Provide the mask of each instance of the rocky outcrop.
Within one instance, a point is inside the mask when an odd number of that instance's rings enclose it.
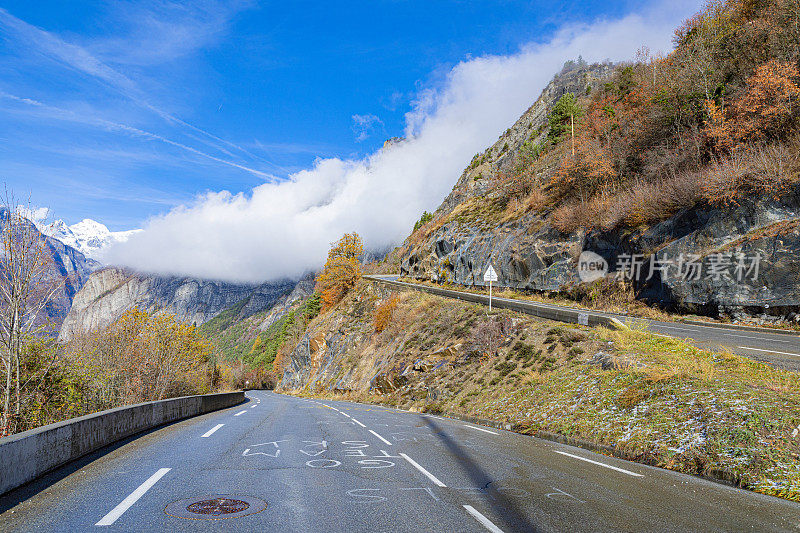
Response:
[[[559,233],[539,217],[531,216],[489,229],[478,228],[454,222],[443,225],[426,242],[412,250],[402,263],[401,274],[420,279],[433,279],[471,286],[484,286],[483,273],[490,262],[498,273],[498,285],[524,290],[557,291],[580,282],[577,265],[581,251],[592,251],[603,257],[610,267],[609,277],[633,271],[625,266],[629,261],[636,262],[639,275],[632,280],[638,298],[659,306],[712,315],[723,314],[738,318],[760,316],[762,320],[781,317],[796,317],[800,301],[800,269],[796,258],[800,246],[800,193],[781,198],[756,201],[734,208],[718,209],[702,205],[681,212],[669,219],[647,229]],[[697,266],[689,268],[690,259]]]
[[[490,230],[454,222],[443,225],[434,235],[430,241],[412,251],[404,260],[401,267],[401,274],[420,279],[429,279],[472,286],[484,286],[483,275],[490,261],[499,275],[498,285],[520,289],[545,290],[555,290],[578,279],[575,262],[581,251],[583,239],[581,235],[564,236],[540,221],[537,230],[532,217],[519,221],[500,225]]]
[[[488,221],[481,215],[471,213],[464,206],[471,200],[491,195],[495,176],[514,171],[522,151],[544,141],[547,134],[548,114],[556,102],[566,93],[581,94],[603,82],[614,70],[611,64],[577,64],[565,69],[554,78],[530,108],[483,153],[476,156],[434,214],[434,220],[443,224],[420,242],[407,241],[400,249],[402,274],[420,279],[430,279],[468,285],[483,285],[483,273],[490,260],[501,277],[498,284],[519,289],[554,290],[577,280],[574,266],[583,246],[584,234],[564,236],[549,226],[539,215],[528,214],[512,222]],[[452,219],[451,214],[460,207],[462,216]]]
[[[148,311],[172,313],[185,322],[199,325],[211,319],[221,311],[245,300],[240,311],[242,318],[268,308],[293,289],[295,282],[283,281],[255,286],[189,278],[141,274],[123,268],[107,267],[94,273],[75,297],[72,306],[61,328],[60,338],[68,339],[77,334],[107,326],[126,311],[135,307]]]
[[[737,318],[756,315],[768,320],[772,317],[795,317],[800,304],[800,268],[797,257],[800,246],[800,191],[777,198],[753,201],[731,209],[713,209],[701,207],[685,211],[643,232],[628,244],[622,239],[621,250],[637,250],[645,256],[643,271],[653,273],[652,279],[639,284],[639,294],[645,299],[691,310],[725,314]],[[612,252],[621,235],[590,235],[585,245],[606,254],[613,264],[619,262]],[[691,272],[687,266],[680,270],[679,258],[690,258],[694,255],[696,270]]]
[[[556,102],[567,93],[578,95],[584,94],[588,88],[595,88],[613,72],[614,64],[580,64],[567,67],[548,84],[533,105],[482,154],[478,154],[464,171],[456,183],[451,193],[447,196],[434,214],[438,218],[450,212],[457,206],[470,198],[483,195],[492,188],[492,178],[499,173],[506,173],[512,171],[517,163],[516,156],[526,143],[531,144],[541,143],[547,134],[548,114]]]
[[[371,380],[378,374],[389,369],[396,362],[387,360],[385,352],[378,353],[370,343],[374,331],[371,319],[376,303],[387,297],[391,292],[381,284],[365,283],[358,288],[356,297],[337,307],[335,311],[324,313],[312,321],[290,355],[289,362],[279,385],[284,389],[298,389],[318,380],[326,382],[332,389],[351,390],[369,389]]]

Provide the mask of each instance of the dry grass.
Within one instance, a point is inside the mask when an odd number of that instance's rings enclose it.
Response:
[[[398,305],[398,299],[396,295],[392,295],[378,306],[375,312],[374,325],[374,329],[376,333],[380,333],[386,329],[386,328],[391,322],[394,313]]]
[[[770,196],[776,199],[800,182],[800,137],[794,137],[787,142],[762,146],[756,145],[747,145],[736,151],[727,158],[713,162],[702,175],[702,194],[712,204],[722,206],[735,205],[752,196],[760,197]]]
[[[641,181],[633,182],[614,192],[602,191],[588,200],[580,200],[560,206],[553,210],[550,219],[551,224],[564,234],[568,234],[580,228],[608,231],[620,226],[633,227],[647,226],[667,219],[682,209],[694,206],[700,199],[700,183],[696,174],[684,173],[676,176],[651,182]]]

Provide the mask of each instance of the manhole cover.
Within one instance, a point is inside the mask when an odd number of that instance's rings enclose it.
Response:
[[[250,505],[245,501],[228,498],[214,498],[214,499],[198,501],[188,506],[187,510],[193,513],[209,515],[221,515],[237,513],[248,509]]]
[[[178,500],[167,505],[164,511],[167,515],[180,518],[203,520],[214,520],[236,518],[260,512],[267,508],[267,502],[258,498],[247,496],[241,496],[213,494]]]

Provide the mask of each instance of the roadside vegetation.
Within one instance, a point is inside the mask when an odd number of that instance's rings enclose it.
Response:
[[[800,502],[800,376],[729,353],[710,353],[677,340],[653,335],[646,331],[594,329],[551,322],[504,310],[487,314],[486,308],[412,291],[390,291],[364,281],[331,311],[310,323],[308,335],[324,335],[335,322],[343,345],[312,356],[333,358],[318,361],[305,386],[294,394],[369,402],[426,412],[462,415],[508,423],[521,433],[553,432],[613,447],[618,456],[699,476],[722,471],[740,486]]]
[[[355,285],[363,273],[361,259],[364,252],[362,240],[357,233],[351,233],[343,236],[340,240],[333,244],[328,254],[327,260],[322,270],[317,277],[316,291],[321,297],[323,310],[328,310],[341,300]]]
[[[3,209],[0,232],[0,364],[3,372],[0,384],[0,437],[70,418],[128,404],[228,389],[236,384],[236,368],[219,364],[212,347],[195,327],[181,322],[174,315],[131,309],[107,327],[63,341],[56,340],[57,326],[51,323],[46,312],[64,286],[63,278],[53,274],[55,267],[45,238],[23,214],[25,209]],[[18,205],[11,194],[7,194],[5,205]]]
[[[150,313],[133,308],[104,329],[76,337],[66,344],[48,336],[24,336],[20,344],[20,408],[2,412],[6,420],[0,436],[16,433],[62,420],[124,405],[187,395],[200,394],[227,389],[231,386],[231,374],[213,363],[212,348],[194,327],[180,322],[172,315]]]

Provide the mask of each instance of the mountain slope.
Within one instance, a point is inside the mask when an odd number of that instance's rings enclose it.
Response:
[[[676,339],[659,337],[643,331],[613,331],[552,322],[505,310],[488,313],[485,307],[363,280],[340,304],[312,321],[294,348],[278,389],[297,394],[393,406],[418,412],[443,413],[497,421],[522,433],[534,435],[541,431],[599,445],[617,456],[699,476],[724,471],[738,484],[752,490],[800,501],[800,471],[797,466],[797,424],[800,419],[800,375],[736,356],[703,351]],[[391,301],[393,309],[379,332],[376,317]]]
[[[605,69],[576,65],[557,76],[537,101],[490,149],[476,156],[429,222],[421,225],[393,255],[400,259],[401,274],[419,279],[483,286],[483,273],[490,262],[499,274],[499,285],[518,289],[588,295],[615,291],[658,306],[684,311],[760,321],[800,320],[800,273],[796,259],[800,246],[800,106],[790,104],[800,92],[800,35],[796,23],[796,6],[787,0],[770,0],[760,7],[732,0],[710,6],[677,30],[677,49],[666,57],[645,56],[636,62]],[[584,283],[577,268],[583,251],[607,266],[607,275],[592,283]],[[596,76],[594,83],[583,80],[583,73]]]
[[[232,305],[241,303],[240,313],[243,318],[269,308],[283,296],[294,288],[295,283],[287,280],[259,285],[246,285],[207,280],[143,274],[116,267],[105,267],[93,273],[79,293],[75,297],[72,306],[61,328],[60,339],[70,339],[75,335],[108,325],[128,310],[136,307],[149,311],[162,311],[172,313],[185,322],[201,325]]]
[[[42,321],[46,320],[52,328],[58,331],[71,306],[74,296],[78,293],[90,276],[101,264],[87,257],[77,249],[66,244],[55,238],[40,233],[37,226],[32,222],[28,221],[32,228],[45,240],[51,259],[49,275],[60,282],[60,287],[46,308],[46,316],[40,317]],[[7,223],[9,212],[6,207],[0,207],[0,220],[3,224]]]

